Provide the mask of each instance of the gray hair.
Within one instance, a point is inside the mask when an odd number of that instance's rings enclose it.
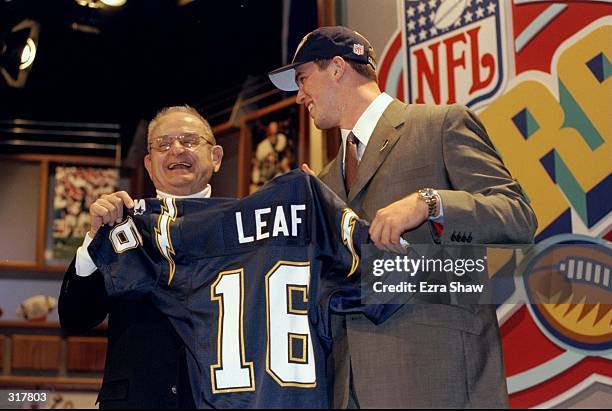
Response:
[[[210,137],[212,139],[212,143],[216,145],[216,141],[209,123],[197,110],[190,106],[185,104],[185,105],[176,106],[172,106],[166,107],[161,109],[149,123],[147,133],[147,137],[150,137],[152,131],[158,124],[162,117],[174,112],[178,112],[190,114],[199,119],[202,123],[207,134],[206,137]]]

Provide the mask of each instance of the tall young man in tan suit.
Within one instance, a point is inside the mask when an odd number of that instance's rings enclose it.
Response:
[[[399,245],[400,235],[412,244],[435,243],[447,244],[524,243],[532,241],[537,223],[520,187],[507,170],[478,118],[463,106],[406,105],[379,90],[375,73],[376,57],[368,40],[358,33],[343,27],[322,27],[308,34],[299,46],[292,63],[270,73],[271,80],[280,90],[298,90],[297,102],[305,105],[318,128],[340,127],[343,141],[337,156],[319,176],[361,216],[372,222],[370,233],[377,246],[392,249]],[[493,306],[466,306],[407,304],[382,326],[375,326],[360,316],[351,316],[336,330],[334,356],[336,367],[335,405],[340,406],[429,408],[508,407],[498,323]]]

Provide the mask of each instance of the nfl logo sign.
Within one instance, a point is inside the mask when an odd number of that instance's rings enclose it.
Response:
[[[508,70],[504,68],[506,64],[506,37],[504,27],[505,12],[503,8],[508,2],[497,0],[404,0],[403,25],[403,40],[407,54],[406,74],[406,94],[409,103],[424,103],[451,104],[457,102],[471,107],[482,104],[489,100],[502,90]]]
[[[353,43],[353,53],[357,55],[363,55],[364,53],[364,45],[355,43],[354,45]]]

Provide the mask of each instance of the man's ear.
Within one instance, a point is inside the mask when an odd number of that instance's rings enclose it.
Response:
[[[212,160],[214,167],[214,172],[218,172],[220,168],[223,156],[223,149],[220,145],[216,145],[212,147],[211,152]]]
[[[144,160],[144,166],[148,173],[150,178],[152,179],[151,168],[151,162],[150,153],[149,153],[145,155]]]
[[[332,60],[330,64],[334,78],[338,81],[341,80],[345,73],[347,64],[348,64],[343,58],[339,56],[335,56]]]

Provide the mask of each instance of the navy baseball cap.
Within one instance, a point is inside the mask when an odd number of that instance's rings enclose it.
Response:
[[[268,75],[273,84],[278,88],[285,91],[295,91],[299,89],[295,79],[295,66],[321,59],[330,59],[336,56],[362,64],[369,64],[375,71],[377,63],[371,54],[372,47],[366,38],[354,30],[341,26],[320,27],[305,36],[299,44],[291,64],[282,67],[272,71]]]

